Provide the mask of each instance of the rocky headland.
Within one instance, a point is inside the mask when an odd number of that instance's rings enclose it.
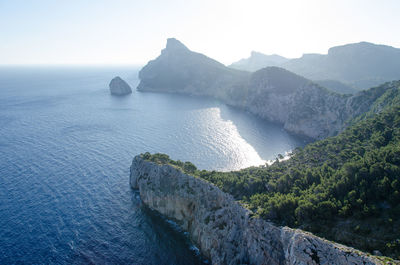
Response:
[[[121,96],[131,94],[132,92],[132,90],[128,83],[118,76],[111,80],[110,85],[109,83],[110,93],[113,95]]]
[[[343,130],[351,119],[369,110],[372,103],[386,91],[382,90],[363,91],[353,96],[334,93],[307,79],[281,68],[275,67],[267,67],[253,73],[229,68],[218,62],[202,54],[193,52],[176,39],[168,39],[166,47],[158,58],[149,62],[139,73],[140,83],[137,89],[141,91],[150,91],[209,96],[216,98],[230,105],[244,109],[267,120],[282,124],[287,131],[315,139],[320,139],[334,135]]]
[[[279,227],[256,217],[252,217],[252,213],[243,207],[230,195],[223,192],[215,186],[203,180],[184,173],[179,168],[166,164],[160,164],[146,160],[142,155],[137,155],[133,160],[130,170],[130,185],[135,189],[139,190],[141,199],[146,206],[177,222],[184,230],[189,232],[191,240],[199,247],[203,254],[211,260],[212,264],[381,264],[380,260],[367,254],[345,246],[328,241],[301,230],[284,227]]]

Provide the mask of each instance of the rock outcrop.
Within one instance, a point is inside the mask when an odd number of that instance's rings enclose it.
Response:
[[[261,219],[252,217],[250,212],[237,203],[231,196],[223,192],[213,185],[198,178],[185,174],[180,170],[169,165],[161,165],[145,160],[140,156],[136,156],[133,160],[130,171],[130,184],[134,189],[138,189],[143,203],[150,208],[175,221],[189,234],[192,241],[199,247],[203,254],[211,260],[212,264],[333,264],[380,264],[379,260],[366,254],[351,248],[325,240],[303,231],[286,227],[278,227]]]
[[[132,90],[128,83],[126,82],[118,76],[111,80],[110,85],[109,83],[110,93],[113,95],[121,96],[125,95],[133,93],[132,92]]]
[[[320,139],[334,135],[343,129],[348,120],[368,110],[369,105],[362,104],[363,108],[349,103],[363,102],[363,94],[352,96],[333,93],[305,78],[278,67],[268,67],[253,73],[229,68],[218,62],[201,54],[193,52],[176,39],[168,39],[166,47],[158,58],[149,62],[139,73],[140,83],[137,90],[148,91],[169,92],[209,96],[219,99],[230,105],[245,109],[265,119],[280,123],[290,132],[316,139]]]

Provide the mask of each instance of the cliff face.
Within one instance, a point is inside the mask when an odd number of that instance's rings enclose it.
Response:
[[[349,118],[352,114],[342,111],[348,97],[343,96],[330,92],[316,84],[302,77],[281,68],[273,67],[269,67],[258,71],[252,74],[248,87],[247,100],[245,108],[258,115],[266,119],[281,123],[287,131],[313,138],[319,139],[336,134],[342,128],[343,122]]]
[[[149,62],[139,73],[140,83],[137,90],[149,91],[183,93],[193,95],[202,95],[214,97],[221,100],[230,105],[245,109],[265,119],[283,124],[284,128],[291,132],[316,139],[321,139],[335,134],[343,129],[346,121],[358,115],[360,111],[367,111],[368,108],[356,106],[351,102],[361,102],[350,97],[331,92],[309,80],[281,68],[275,67],[268,67],[253,73],[228,68],[216,61],[201,54],[190,51],[187,47],[175,39],[168,39],[166,47],[158,58]],[[360,95],[355,95],[356,99],[361,99]]]
[[[241,206],[229,195],[223,192],[213,185],[202,180],[185,174],[179,170],[169,165],[160,165],[145,160],[137,155],[133,160],[131,167],[130,182],[132,188],[139,190],[142,202],[150,208],[177,222],[184,230],[188,231],[192,240],[212,262],[212,264],[360,264],[380,264],[378,260],[363,253],[347,247],[327,241],[300,230],[277,227],[258,218],[252,218],[249,212]]]

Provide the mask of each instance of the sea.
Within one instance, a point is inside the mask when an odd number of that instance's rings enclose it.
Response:
[[[166,153],[173,159],[192,162],[200,169],[228,171],[262,164],[307,143],[304,139],[289,134],[279,125],[268,122],[242,110],[230,107],[215,99],[164,93],[137,92],[139,66],[0,66],[0,264],[203,264],[208,262],[179,227],[148,209],[142,204],[137,191],[131,189],[129,182],[129,167],[134,156],[144,152]],[[114,76],[120,76],[132,86],[134,92],[130,95],[121,97],[110,95],[108,84]]]

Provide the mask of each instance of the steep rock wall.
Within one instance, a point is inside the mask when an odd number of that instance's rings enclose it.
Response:
[[[189,232],[191,240],[199,247],[203,254],[209,258],[213,264],[380,264],[378,260],[354,249],[322,239],[311,234],[297,229],[292,229],[285,227],[279,227],[258,218],[252,218],[251,213],[236,202],[233,197],[223,192],[213,185],[198,178],[185,174],[181,171],[169,165],[161,165],[145,160],[140,156],[136,156],[131,164],[130,184],[134,189],[138,189],[143,203],[150,208],[175,221],[185,230]]]

